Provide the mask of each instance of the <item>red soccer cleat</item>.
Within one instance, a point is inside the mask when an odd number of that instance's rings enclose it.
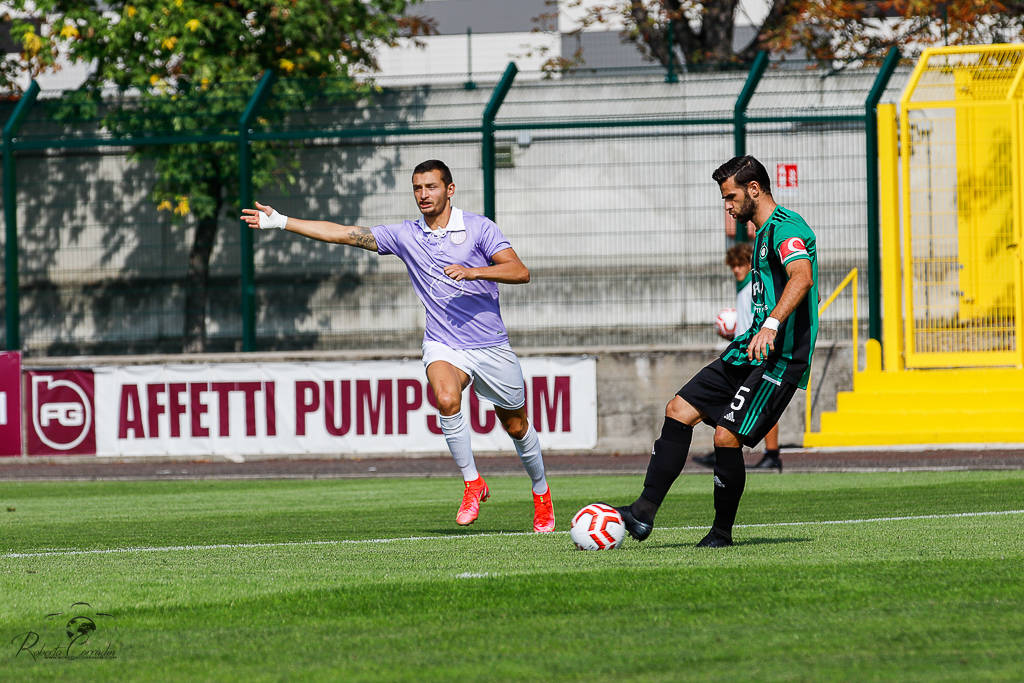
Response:
[[[458,511],[456,519],[457,524],[464,526],[472,524],[477,519],[481,502],[486,501],[489,496],[489,490],[483,478],[479,476],[476,480],[465,482],[465,489],[463,499]]]
[[[533,493],[534,509],[535,509],[533,530],[536,532],[552,532],[555,528],[555,521],[549,487],[545,493],[541,494]]]

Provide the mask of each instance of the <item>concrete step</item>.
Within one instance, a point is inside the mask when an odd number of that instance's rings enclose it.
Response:
[[[987,430],[1003,430],[1019,432],[1024,437],[1024,407],[1018,406],[1013,410],[986,409],[939,410],[891,410],[843,411],[822,414],[821,419],[821,431],[850,433],[863,432],[916,432],[922,434],[933,432],[949,432]]]
[[[981,406],[990,409],[1019,409],[1024,411],[1024,386],[1018,389],[1009,389],[941,391],[935,390],[930,391],[854,392],[838,392],[837,397],[837,412],[853,411],[857,412],[874,411],[878,412],[912,410],[921,411],[925,410],[946,411],[960,407],[978,410]]]
[[[805,434],[804,447],[880,446],[891,445],[961,443],[1024,443],[1024,428],[1000,430],[956,430],[921,432],[908,430],[896,431],[867,431],[849,432],[833,431]]]
[[[895,372],[881,372],[880,346],[867,346],[867,371],[854,373],[853,392],[838,392],[835,412],[822,413],[820,420],[821,431],[805,433],[805,446],[865,446],[942,443],[1024,443],[1024,368],[975,368],[910,370]]]
[[[899,372],[857,372],[854,377],[854,391],[876,393],[913,393],[923,391],[941,391],[962,390],[969,391],[1003,389],[1013,390],[1024,387],[1024,369],[1012,368],[972,368],[966,369],[931,370],[911,370]]]

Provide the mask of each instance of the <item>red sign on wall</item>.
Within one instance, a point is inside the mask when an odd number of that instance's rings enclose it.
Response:
[[[0,352],[0,456],[21,455],[21,383],[20,352]]]
[[[57,371],[30,371],[25,373],[28,417],[27,442],[29,455],[94,455],[96,451],[94,388],[94,378],[91,370],[61,370]]]
[[[787,164],[781,163],[777,165],[777,172],[776,187],[781,188],[798,188],[798,169],[797,164]]]

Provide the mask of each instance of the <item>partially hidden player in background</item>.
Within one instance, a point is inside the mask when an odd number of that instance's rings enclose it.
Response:
[[[356,246],[383,255],[394,254],[404,262],[413,286],[427,313],[422,352],[427,378],[437,400],[441,427],[450,451],[463,476],[465,488],[455,521],[460,525],[470,525],[478,518],[480,503],[488,499],[490,491],[476,467],[469,426],[461,410],[463,391],[472,383],[477,395],[493,403],[501,424],[510,437],[532,482],[534,506],[534,532],[554,531],[554,514],[538,436],[528,419],[525,407],[525,384],[519,361],[509,344],[507,332],[500,313],[497,283],[520,284],[529,282],[529,272],[496,224],[487,218],[457,209],[450,203],[456,189],[448,166],[439,160],[428,160],[416,166],[412,176],[413,193],[422,216],[418,219],[369,228],[282,216],[271,207],[256,202],[256,209],[243,209],[242,219],[253,228],[286,230],[320,241]]]
[[[753,246],[748,242],[742,242],[734,245],[727,250],[725,262],[733,274],[736,284],[736,322],[733,335],[726,338],[731,341],[748,329],[753,324],[752,277],[752,264]],[[747,469],[775,469],[782,472],[782,463],[779,442],[779,427],[777,422],[764,437],[765,452],[762,458]],[[707,455],[694,457],[693,460],[699,464],[713,468],[715,463],[715,454],[713,452]]]
[[[805,389],[818,328],[816,239],[813,232],[799,215],[776,204],[772,196],[769,177],[763,165],[750,155],[731,159],[711,174],[719,186],[726,210],[740,225],[751,219],[757,229],[754,243],[752,277],[753,325],[734,339],[724,352],[687,382],[667,404],[664,425],[651,454],[642,492],[632,504],[618,508],[629,534],[639,542],[650,536],[658,509],[685,464],[694,426],[702,420],[715,428],[714,504],[715,514],[711,529],[696,546],[701,547],[732,546],[732,529],[746,481],[742,445],[755,446],[779,419],[798,387]]]

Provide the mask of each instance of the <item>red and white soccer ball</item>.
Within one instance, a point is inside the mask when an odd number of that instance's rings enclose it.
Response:
[[[570,535],[577,548],[581,550],[608,550],[616,548],[620,545],[626,533],[623,521],[618,511],[613,507],[604,503],[593,503],[586,506],[576,513],[572,520],[570,531]]]
[[[735,335],[735,331],[737,320],[737,314],[735,308],[723,308],[717,315],[714,323],[716,331],[718,335],[731,341]]]

